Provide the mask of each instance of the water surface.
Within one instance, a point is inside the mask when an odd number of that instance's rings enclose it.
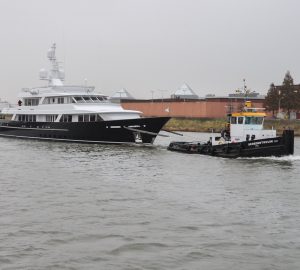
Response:
[[[185,133],[185,137],[158,138],[153,147],[135,146],[92,145],[46,142],[0,138],[0,269],[276,269],[298,269],[300,264],[300,177],[300,140],[296,138],[295,156],[277,158],[227,159],[170,152],[165,149],[168,144],[173,139],[189,140],[207,138],[207,134]]]

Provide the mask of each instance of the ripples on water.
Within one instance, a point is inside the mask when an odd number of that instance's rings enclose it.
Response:
[[[298,269],[300,264],[300,234],[299,230],[300,216],[300,186],[299,182],[300,164],[300,140],[296,138],[296,152],[294,156],[276,158],[226,159],[170,152],[165,149],[171,138],[158,138],[153,147],[89,145],[42,142],[0,138],[1,167],[0,182],[0,269],[275,269]],[[184,139],[197,139],[208,135],[186,133]]]

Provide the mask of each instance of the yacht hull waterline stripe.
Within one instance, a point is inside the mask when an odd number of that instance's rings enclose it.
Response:
[[[70,130],[68,129],[60,129],[44,128],[33,128],[21,127],[7,126],[1,125],[3,126],[0,126],[1,128],[14,129],[32,130],[39,130],[46,131],[44,130],[51,131],[64,131],[66,132]]]
[[[0,137],[22,138],[25,139],[41,140],[54,141],[76,142],[81,143],[100,144],[115,144],[134,145],[154,145],[150,143],[146,143],[128,142],[124,142],[106,141],[101,141],[83,140],[78,140],[66,139],[52,138],[34,137],[26,136],[14,135],[0,134]]]

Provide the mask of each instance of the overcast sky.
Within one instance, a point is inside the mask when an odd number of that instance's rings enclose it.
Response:
[[[0,65],[1,99],[14,102],[21,88],[39,86],[46,83],[38,80],[38,73],[41,67],[48,68],[47,51],[54,41],[57,45],[57,57],[64,62],[66,74],[66,84],[83,84],[85,78],[102,93],[109,95],[124,87],[137,98],[150,98],[152,89],[156,98],[162,97],[160,90],[167,90],[163,96],[169,96],[184,82],[188,83],[200,97],[209,94],[224,95],[242,87],[244,77],[250,89],[265,94],[271,82],[280,85],[287,70],[291,72],[295,83],[300,83],[300,1],[296,0],[107,0],[0,0]]]

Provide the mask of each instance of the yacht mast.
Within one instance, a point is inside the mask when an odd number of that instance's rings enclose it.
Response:
[[[49,50],[48,51],[47,56],[49,60],[51,63],[51,67],[49,73],[48,75],[48,73],[44,68],[40,70],[40,79],[43,80],[47,80],[48,82],[48,86],[63,86],[63,82],[65,77],[64,70],[59,66],[59,62],[56,61],[56,56],[55,52],[56,48],[56,44],[54,42],[53,44]]]

